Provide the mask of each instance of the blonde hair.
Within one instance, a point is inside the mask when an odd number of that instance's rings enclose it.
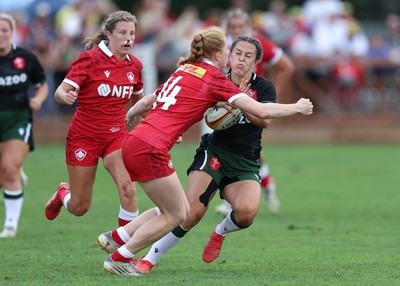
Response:
[[[16,22],[15,20],[11,15],[3,13],[0,13],[0,20],[3,20],[8,22],[10,26],[12,33],[14,33],[16,29]]]
[[[117,23],[123,21],[130,22],[134,23],[136,28],[138,23],[137,18],[132,14],[126,11],[116,11],[112,13],[102,22],[100,30],[98,33],[91,37],[86,37],[82,42],[84,46],[87,50],[91,49],[99,44],[103,40],[109,40],[106,35],[106,31],[112,33],[115,28]]]
[[[222,29],[218,27],[211,27],[200,31],[194,35],[192,40],[189,54],[184,58],[180,58],[177,65],[178,67],[184,64],[189,63],[199,63],[205,58],[211,59],[212,55],[217,52],[222,52],[226,44],[226,38],[224,33]]]

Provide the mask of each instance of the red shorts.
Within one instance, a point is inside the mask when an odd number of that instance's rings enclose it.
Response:
[[[80,133],[79,134],[70,131],[66,139],[66,162],[68,165],[81,166],[97,166],[99,157],[103,158],[109,154],[117,150],[122,148],[127,135],[127,130],[121,130],[120,132],[108,135],[107,137],[98,138],[90,137],[90,135],[84,135]]]
[[[122,149],[122,155],[125,166],[129,173],[132,181],[137,181],[142,182],[169,176],[175,172],[170,156],[166,151],[157,148],[145,142],[133,135],[128,135],[128,136]]]

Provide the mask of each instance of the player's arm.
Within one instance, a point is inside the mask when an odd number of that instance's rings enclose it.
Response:
[[[254,116],[251,114],[242,110],[243,115],[253,124],[259,127],[263,128],[267,128],[271,122],[273,120],[269,119],[265,119],[258,117]],[[247,80],[243,79],[240,84],[239,89],[243,91],[244,93],[248,94],[250,90],[250,85]]]
[[[55,101],[61,104],[72,105],[76,100],[78,96],[78,94],[79,88],[65,82],[62,82],[56,90],[54,95]]]
[[[34,111],[39,111],[43,103],[47,97],[49,91],[48,84],[45,82],[35,88],[35,94],[29,101],[30,108]]]
[[[235,98],[232,103],[235,107],[241,108],[242,112],[247,112],[257,117],[260,117],[266,119],[272,119],[277,118],[284,117],[297,114],[308,115],[312,114],[313,109],[313,105],[309,99],[302,98],[295,103],[290,104],[270,103],[262,103],[258,102],[251,98],[247,96],[241,96]]]
[[[263,128],[267,128],[272,121],[272,119],[264,119],[253,115],[248,112],[241,110],[244,116],[253,124],[259,127]]]
[[[138,115],[142,115],[142,114],[151,110],[153,106],[153,103],[156,102],[157,98],[154,94],[146,96],[143,97],[134,104],[128,111],[126,115],[126,123],[130,125],[134,117]]]

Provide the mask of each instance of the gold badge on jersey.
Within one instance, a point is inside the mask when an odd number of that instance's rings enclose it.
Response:
[[[188,73],[200,78],[202,78],[206,72],[206,70],[200,67],[190,64],[185,64],[178,69]]]

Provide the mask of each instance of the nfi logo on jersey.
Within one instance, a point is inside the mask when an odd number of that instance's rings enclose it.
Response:
[[[102,83],[97,89],[100,96],[106,97],[108,96],[122,98],[127,98],[129,99],[133,93],[133,86],[117,86],[113,85],[111,89],[110,84],[106,84]]]
[[[2,77],[0,77],[0,86],[8,86],[17,85],[21,83],[23,83],[27,81],[27,77],[26,73],[22,73],[22,74],[10,76]]]

